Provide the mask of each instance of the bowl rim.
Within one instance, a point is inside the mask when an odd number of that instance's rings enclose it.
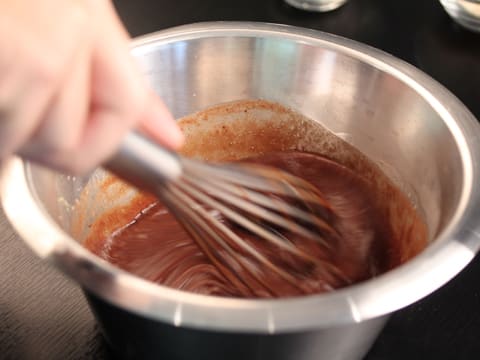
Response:
[[[138,54],[169,43],[209,37],[236,36],[286,39],[311,46],[320,46],[353,57],[393,76],[412,88],[430,104],[443,120],[456,140],[461,156],[463,168],[463,187],[458,207],[450,223],[430,246],[409,262],[376,278],[330,293],[291,298],[273,299],[230,299],[194,294],[154,284],[119,269],[92,254],[71,238],[52,220],[38,202],[29,184],[29,164],[15,156],[4,165],[0,178],[0,196],[6,214],[15,229],[38,255],[51,261],[95,295],[119,307],[140,315],[174,325],[228,332],[279,333],[325,328],[360,322],[390,313],[414,302],[434,291],[456,275],[471,261],[480,247],[480,222],[475,221],[480,215],[480,190],[474,189],[474,179],[479,179],[480,147],[480,128],[475,118],[461,102],[440,84],[413,66],[380,50],[342,37],[313,30],[285,25],[249,22],[208,22],[181,26],[142,36],[132,41],[132,54]]]

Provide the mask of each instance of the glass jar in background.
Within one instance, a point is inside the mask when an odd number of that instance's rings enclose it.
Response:
[[[480,0],[439,0],[449,15],[458,23],[464,27],[476,32],[480,32]]]
[[[348,1],[346,0],[285,0],[285,2],[292,6],[302,10],[311,11],[325,12],[330,11],[336,9]]]

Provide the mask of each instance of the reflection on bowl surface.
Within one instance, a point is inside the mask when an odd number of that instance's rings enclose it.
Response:
[[[466,28],[476,32],[480,32],[480,1],[476,0],[440,0],[440,1],[447,12],[455,21]]]
[[[284,0],[290,5],[302,10],[311,11],[315,11],[324,12],[334,10],[343,5],[348,0]]]

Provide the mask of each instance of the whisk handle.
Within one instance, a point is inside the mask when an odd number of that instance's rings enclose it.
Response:
[[[115,155],[104,165],[107,169],[125,180],[138,187],[155,192],[159,186],[166,182],[175,180],[182,174],[182,168],[180,160],[178,155],[162,147],[158,144],[135,132],[130,132],[124,139]]]

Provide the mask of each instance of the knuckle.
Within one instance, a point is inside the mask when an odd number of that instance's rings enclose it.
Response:
[[[74,144],[68,139],[62,138],[56,138],[50,140],[48,146],[48,151],[51,153],[58,154],[62,154],[71,153],[75,148]]]
[[[55,132],[55,130],[49,133],[43,134],[43,139],[48,145],[48,150],[57,154],[71,154],[69,156],[72,160],[76,160],[74,156],[78,152],[81,135],[81,131],[68,131],[62,130]]]
[[[137,123],[143,112],[143,107],[142,99],[138,97],[134,96],[128,96],[128,104],[118,104],[118,106],[112,107],[108,110],[112,116],[111,115],[112,122],[114,118],[117,123],[118,129],[131,128]]]
[[[69,174],[76,176],[79,176],[84,175],[93,168],[92,166],[83,162],[76,162],[68,165],[69,169],[67,170]]]
[[[56,166],[60,166],[67,169],[70,164],[75,164],[75,154],[77,149],[77,145],[74,138],[66,133],[65,136],[59,136],[53,131],[51,131],[48,127],[43,129],[32,138],[32,143],[36,144],[38,149],[41,150],[42,156],[46,159],[51,161]]]
[[[90,161],[79,156],[74,152],[63,152],[60,156],[56,158],[56,162],[55,167],[60,170],[69,174],[77,176],[82,175],[93,169],[94,165]]]

